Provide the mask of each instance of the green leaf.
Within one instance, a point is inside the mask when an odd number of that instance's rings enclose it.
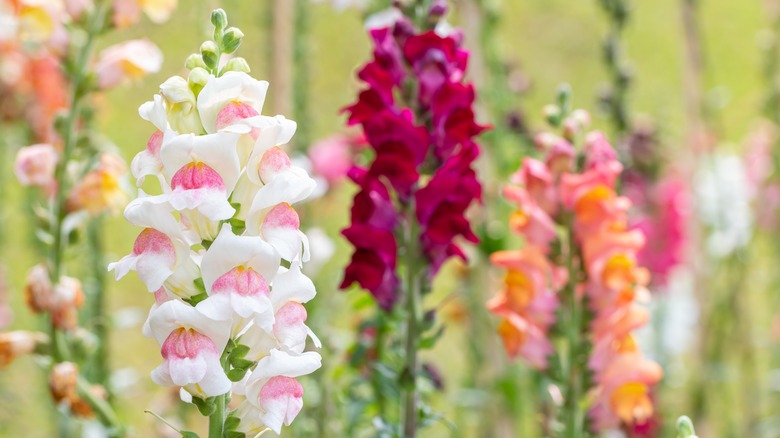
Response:
[[[227,438],[244,438],[246,437],[245,433],[236,431],[226,431],[224,435]]]
[[[231,360],[244,358],[249,351],[250,350],[248,346],[239,344],[232,349],[229,355],[229,359]]]
[[[180,431],[182,437],[185,438],[200,438],[198,434],[194,432],[190,431]]]
[[[247,369],[243,369],[235,368],[226,372],[227,377],[233,382],[238,382],[242,380],[246,374],[247,373]]]
[[[193,281],[195,288],[201,293],[206,293],[206,291],[203,279],[199,277]]]
[[[204,416],[209,416],[213,414],[216,410],[215,402],[213,397],[204,400],[203,398],[193,397],[192,401],[196,406],[201,414]]]
[[[245,370],[251,367],[254,363],[254,362],[246,359],[236,358],[232,358],[231,357],[230,362],[233,367],[237,369],[241,369]]]
[[[224,425],[224,430],[227,431],[232,431],[236,429],[240,424],[240,419],[237,417],[231,415],[226,418]]]
[[[187,299],[183,300],[188,303],[193,306],[194,306],[208,298],[208,295],[205,291],[201,293]]]
[[[426,336],[422,338],[419,342],[419,349],[429,349],[433,348],[438,340],[443,336],[444,332],[445,326],[440,326],[432,335]]]

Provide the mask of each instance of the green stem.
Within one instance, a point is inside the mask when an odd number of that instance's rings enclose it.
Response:
[[[222,438],[223,434],[226,408],[226,399],[225,401],[226,394],[217,396],[215,402],[215,411],[209,418],[209,430],[208,438]]]
[[[568,352],[567,358],[568,366],[565,384],[565,396],[563,414],[565,429],[564,436],[571,438],[581,437],[583,416],[580,410],[580,401],[583,392],[582,383],[582,373],[579,367],[579,359],[582,346],[581,322],[582,314],[581,303],[576,294],[577,275],[575,259],[576,253],[576,244],[571,216],[567,216],[566,222],[566,267],[569,274],[569,278],[564,290],[566,302],[566,332]]]
[[[125,436],[115,412],[109,403],[105,400],[92,394],[89,383],[84,378],[79,377],[77,384],[79,394],[91,407],[102,424],[106,427],[108,436],[112,438]]]
[[[420,293],[420,288],[418,272],[417,247],[418,238],[416,231],[416,219],[414,215],[413,200],[407,207],[405,213],[407,229],[405,234],[404,253],[406,260],[406,282],[405,287],[406,313],[405,368],[401,378],[406,380],[402,382],[403,394],[402,404],[403,434],[406,438],[416,437],[418,412],[418,395],[416,383],[416,379],[418,372],[418,359],[417,355],[418,337],[418,324],[419,318],[418,304]]]
[[[386,335],[386,320],[385,311],[379,307],[377,312],[376,323],[376,335],[375,339],[376,359],[376,363],[383,363],[384,351],[384,346]],[[382,385],[382,377],[378,370],[371,370],[374,397],[377,403],[378,415],[383,421],[386,417],[386,408],[387,404]]]
[[[71,80],[71,95],[70,100],[71,106],[64,124],[63,141],[63,151],[55,170],[55,180],[58,184],[53,207],[52,233],[54,240],[52,251],[53,258],[52,269],[52,280],[56,283],[62,273],[64,253],[66,244],[63,239],[63,229],[66,199],[70,187],[65,178],[66,171],[77,142],[77,135],[79,118],[86,95],[85,82],[89,68],[96,36],[101,33],[105,20],[105,16],[109,2],[102,1],[97,3],[95,12],[87,28],[86,40],[80,49],[74,61],[74,70]]]
[[[209,417],[208,438],[223,438],[226,415],[226,405],[228,393],[215,397],[215,410]],[[228,352],[226,350],[222,356],[221,361],[222,367],[226,372],[228,369]]]
[[[90,301],[92,330],[98,341],[91,368],[93,381],[102,385],[108,390],[109,388],[108,381],[110,373],[109,360],[109,327],[106,309],[106,272],[104,259],[103,244],[101,236],[103,222],[101,217],[96,217],[89,224],[87,230],[87,237],[92,264],[91,273],[93,282],[92,289],[93,293]]]

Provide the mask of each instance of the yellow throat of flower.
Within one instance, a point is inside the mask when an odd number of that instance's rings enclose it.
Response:
[[[647,386],[641,383],[635,382],[630,382],[622,385],[615,390],[612,394],[610,400],[612,408],[616,415],[624,422],[628,424],[645,423],[653,414],[653,406],[649,396]]]

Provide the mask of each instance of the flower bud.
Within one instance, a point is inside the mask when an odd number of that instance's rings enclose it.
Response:
[[[196,96],[185,79],[178,76],[174,76],[165,81],[160,87],[161,94],[165,100],[165,106],[168,121],[172,129],[181,134],[192,133],[201,134],[204,130],[197,110],[196,101]]]
[[[543,109],[543,114],[547,122],[552,126],[558,126],[560,122],[561,114],[561,110],[558,106],[554,105],[546,105]]]
[[[14,173],[21,184],[27,186],[34,186],[46,189],[53,189],[55,184],[54,177],[56,164],[59,158],[57,151],[51,144],[37,144],[30,146],[24,147],[19,150],[16,156],[14,167]]]
[[[52,307],[52,323],[58,329],[70,331],[76,328],[78,321],[78,317],[77,310],[83,305],[84,299],[84,295],[81,283],[78,279],[71,277],[63,276],[54,288]]]
[[[202,55],[196,53],[192,53],[187,59],[185,63],[185,68],[192,70],[199,67],[204,69],[208,68],[203,60]]]
[[[121,185],[121,179],[127,171],[125,163],[116,154],[103,153],[100,158],[100,163],[97,168],[92,170],[85,175],[83,179],[76,184],[67,202],[67,207],[69,211],[85,210],[92,215],[96,215],[106,212],[115,213],[121,210],[127,203],[127,195]]]
[[[201,45],[200,50],[203,60],[207,67],[208,68],[213,70],[213,69],[217,68],[219,61],[219,48],[214,41],[206,41]]]
[[[434,0],[431,4],[429,8],[428,14],[430,19],[437,20],[445,15],[446,15],[448,7],[446,0]]]
[[[63,362],[56,364],[53,368],[49,380],[49,387],[53,400],[58,404],[66,400],[74,400],[78,398],[77,392],[78,370],[77,365],[71,362]]]
[[[197,96],[212,76],[208,71],[201,67],[193,68],[188,76],[188,83],[190,88],[196,96]]]
[[[8,365],[17,358],[34,352],[39,344],[43,344],[48,340],[47,336],[42,333],[36,332],[24,331],[19,331],[0,333],[0,367]]]
[[[45,312],[51,309],[53,300],[53,286],[51,282],[47,268],[40,264],[33,267],[28,273],[25,288],[25,299],[28,306],[32,312],[37,313]]]
[[[242,39],[244,35],[240,30],[234,27],[229,27],[231,28],[226,29],[221,41],[221,47],[223,52],[229,54],[233,53],[240,46]]]
[[[223,69],[223,72],[232,71],[248,73],[250,72],[250,68],[248,64],[245,59],[240,57],[236,57],[229,60]]]
[[[227,15],[223,9],[219,8],[211,12],[211,22],[216,28],[221,29],[227,26],[228,21],[227,20]]]

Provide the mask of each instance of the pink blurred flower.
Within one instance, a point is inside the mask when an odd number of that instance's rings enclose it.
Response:
[[[321,176],[331,185],[343,180],[352,166],[352,149],[356,142],[356,137],[342,134],[337,134],[321,140],[312,145],[308,154],[311,161],[314,174]]]
[[[177,6],[177,0],[114,0],[113,5],[113,22],[116,27],[121,28],[126,28],[138,22],[142,11],[147,15],[152,22],[159,24],[168,20],[172,12]]]
[[[159,71],[162,63],[163,57],[162,53],[156,45],[145,39],[127,41],[108,47],[101,52],[95,68],[100,88],[105,89],[111,88],[127,81],[138,79],[150,73],[155,73]]]
[[[622,422],[628,424],[643,423],[652,418],[654,411],[653,403],[650,397],[650,388],[661,380],[663,374],[659,365],[654,362],[644,358],[638,353],[628,353],[621,356],[609,365],[604,373],[594,406],[589,413],[596,430],[603,430],[616,427]]]
[[[645,236],[647,243],[639,253],[640,263],[652,272],[654,282],[661,285],[665,284],[673,269],[684,262],[688,237],[687,232],[687,223],[692,209],[689,191],[686,183],[675,176],[667,176],[647,193],[649,205],[645,204],[645,208],[651,211],[634,219],[630,227],[641,231]]]
[[[22,185],[39,187],[48,193],[52,194],[56,186],[54,179],[55,170],[59,155],[56,149],[50,144],[37,144],[21,148],[18,152],[15,159],[14,172],[17,178]]]

